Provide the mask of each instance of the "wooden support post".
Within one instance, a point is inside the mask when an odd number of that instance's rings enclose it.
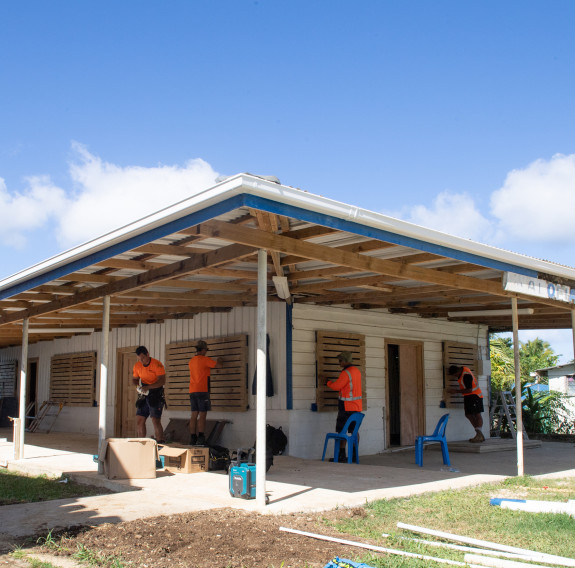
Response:
[[[522,405],[521,383],[520,368],[518,326],[517,298],[513,297],[512,302],[513,341],[514,345],[515,388],[516,424],[517,462],[517,476],[524,476],[523,434]]]
[[[258,253],[258,292],[257,315],[257,355],[256,359],[257,369],[257,397],[256,401],[257,407],[256,432],[256,499],[258,506],[264,508],[266,504],[266,451],[267,447],[266,438],[266,359],[267,343],[266,339],[267,327],[267,251],[260,249]]]
[[[103,442],[106,438],[107,406],[108,376],[109,341],[110,309],[110,295],[105,295],[103,301],[102,328],[100,358],[100,380],[99,403],[99,419],[98,452]],[[98,460],[98,473],[104,474],[103,464],[103,460]]]
[[[19,426],[18,447],[16,450],[16,441],[14,441],[15,455],[17,459],[24,459],[24,453],[25,429],[26,419],[25,415],[26,405],[27,375],[28,343],[29,335],[29,319],[24,317],[23,324],[22,347],[20,378],[19,412]]]

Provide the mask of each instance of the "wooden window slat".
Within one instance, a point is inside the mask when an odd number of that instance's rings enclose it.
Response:
[[[316,402],[319,412],[332,411],[337,411],[339,393],[326,386],[326,379],[334,380],[338,378],[341,368],[335,358],[341,351],[350,351],[353,356],[352,363],[360,369],[362,378],[362,386],[363,408],[367,408],[365,364],[365,335],[358,334],[317,330],[316,335]]]
[[[444,389],[459,388],[458,381],[447,375],[447,370],[451,365],[464,366],[468,367],[477,378],[478,359],[478,349],[476,344],[472,344],[444,341],[443,346],[444,387]],[[446,391],[443,396],[447,406],[463,405],[463,395],[459,393],[449,395]]]
[[[17,378],[17,361],[15,360],[10,361],[0,362],[0,398],[11,397],[16,396]]]
[[[50,400],[57,402],[62,402],[68,406],[93,406],[95,398],[96,352],[82,352],[84,353],[62,354],[53,356],[51,360],[50,375]]]
[[[248,335],[244,334],[234,336],[205,339],[209,349],[208,356],[214,359],[224,357],[224,366],[219,369],[212,369],[210,379],[210,393],[211,407],[213,411],[228,411],[239,412],[246,411],[248,406]],[[169,343],[166,347],[166,371],[167,377],[165,390],[168,406],[172,409],[189,409],[189,360],[196,355],[197,340],[190,342]]]

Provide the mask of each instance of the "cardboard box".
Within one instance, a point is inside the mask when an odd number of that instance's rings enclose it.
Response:
[[[101,445],[97,459],[103,463],[104,473],[108,479],[148,479],[156,477],[157,444],[155,440],[144,438],[107,438]]]
[[[159,454],[163,458],[165,470],[174,473],[193,473],[197,472],[208,471],[209,463],[209,448],[205,447],[186,446],[173,444],[169,446],[164,446],[160,449]]]

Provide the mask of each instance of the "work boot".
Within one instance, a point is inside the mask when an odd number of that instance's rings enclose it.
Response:
[[[480,441],[478,432],[473,438],[472,438],[468,440],[470,443],[478,443]]]
[[[205,445],[206,439],[204,434],[202,433],[200,433],[197,438],[197,443],[196,441],[195,445],[201,446]]]
[[[190,434],[190,436],[189,445],[193,445],[192,446],[196,445],[197,441],[198,438],[196,434]]]
[[[341,452],[340,455],[338,457],[338,463],[347,463],[347,456],[345,455],[341,455]],[[332,457],[333,458],[329,458],[329,462],[334,462],[334,458]]]

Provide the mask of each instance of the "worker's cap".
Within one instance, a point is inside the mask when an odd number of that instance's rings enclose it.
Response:
[[[456,375],[461,371],[462,367],[455,365],[451,365],[448,369],[447,374],[450,375]]]
[[[351,363],[352,361],[353,356],[351,352],[347,351],[342,351],[337,357],[337,359],[343,361],[347,363]]]
[[[197,351],[200,351],[208,349],[208,344],[203,340],[199,340],[196,346]]]

